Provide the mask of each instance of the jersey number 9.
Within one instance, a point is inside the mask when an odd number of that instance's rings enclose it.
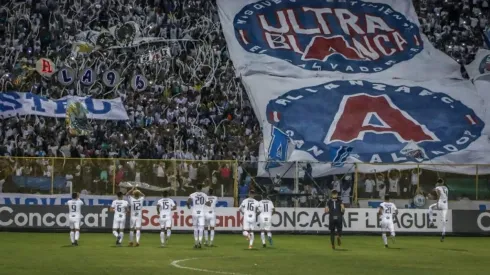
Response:
[[[76,205],[71,205],[71,210],[72,212],[76,212]]]

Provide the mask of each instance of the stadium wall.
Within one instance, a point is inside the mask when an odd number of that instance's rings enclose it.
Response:
[[[67,231],[68,225],[68,216],[66,206],[4,205],[0,205],[0,231],[23,231],[50,232]],[[328,232],[328,215],[320,208],[277,208],[273,218],[273,230],[277,232],[283,232],[305,234],[320,234]],[[490,235],[490,211],[464,210],[448,210],[448,216],[447,233],[455,235]],[[436,221],[436,228],[429,228],[427,211],[418,209],[400,209],[395,224],[397,233],[431,235],[441,232],[440,213],[435,210]],[[380,233],[380,226],[375,209],[358,208],[360,209],[347,209],[344,218],[344,232],[356,234]],[[82,210],[83,219],[81,225],[82,231],[89,232],[111,232],[113,216],[105,206],[84,206]],[[242,215],[237,208],[219,208],[217,212],[217,222],[216,231],[231,232],[241,231],[242,223]],[[185,208],[178,208],[173,215],[173,231],[192,231],[192,219],[191,212]],[[159,218],[156,211],[156,207],[143,207],[143,214],[142,231],[159,231]],[[130,227],[128,219],[126,228]]]

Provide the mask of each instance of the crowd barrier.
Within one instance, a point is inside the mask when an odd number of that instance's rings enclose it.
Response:
[[[0,230],[9,231],[66,231],[68,227],[68,216],[66,206],[45,206],[41,207],[25,205],[0,205]],[[296,233],[321,233],[328,232],[328,216],[321,208],[277,208],[272,220],[273,231]],[[448,221],[446,231],[450,234],[467,234],[490,235],[490,212],[486,211],[459,210],[449,210],[447,216]],[[429,228],[428,215],[426,210],[400,209],[395,222],[396,231],[400,233],[415,234],[433,234],[441,232],[440,213],[435,210],[434,215],[437,221],[435,228]],[[344,232],[351,233],[377,233],[381,231],[376,209],[347,209],[344,215]],[[113,220],[113,214],[109,212],[108,207],[98,206],[87,206],[82,208],[82,223],[81,227],[83,231],[94,232],[103,231],[110,232]],[[243,218],[238,208],[229,207],[227,208],[218,208],[216,231],[241,231]],[[192,231],[192,219],[191,212],[186,208],[179,207],[173,214],[173,231]],[[143,207],[142,231],[156,231],[160,229],[158,216],[155,207]],[[129,227],[129,221],[125,228]]]
[[[307,168],[310,163],[319,168],[319,163],[295,162],[282,163],[287,168],[283,174],[272,175],[260,168],[267,167],[266,162],[226,161],[156,160],[124,159],[100,159],[0,157],[0,193],[51,194],[68,194],[74,191],[94,195],[113,195],[118,191],[127,189],[118,187],[121,182],[143,182],[155,187],[169,189],[171,196],[187,196],[194,191],[196,183],[202,183],[206,189],[213,188],[217,196],[234,198],[236,206],[244,195],[239,192],[253,188],[259,193],[278,194],[273,200],[281,201],[282,207],[317,206],[329,196],[329,192],[338,185],[342,195],[347,197],[351,204],[355,204],[364,199],[380,199],[385,194],[390,194],[393,199],[411,199],[418,194],[422,194],[430,200],[432,191],[438,178],[443,178],[449,187],[449,200],[467,199],[472,200],[490,200],[490,175],[479,173],[490,169],[490,165],[451,165],[455,167],[463,167],[471,174],[458,174],[449,172],[448,165],[420,164],[411,167],[401,164],[350,164],[343,175],[321,175],[316,172],[312,175]],[[291,196],[278,198],[282,195],[297,194],[307,195],[311,193],[316,193],[307,203]],[[159,196],[161,192],[145,191],[150,196]],[[247,185],[245,189],[239,187]]]

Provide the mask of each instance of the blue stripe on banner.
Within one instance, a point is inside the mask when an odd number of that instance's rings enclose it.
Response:
[[[18,176],[14,176],[13,181],[16,186],[25,188],[36,189],[44,191],[48,191],[51,190],[51,183],[52,177],[40,177]],[[66,178],[59,176],[54,177],[53,187],[56,189],[61,189],[66,187]]]

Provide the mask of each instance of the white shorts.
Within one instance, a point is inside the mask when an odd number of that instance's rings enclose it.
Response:
[[[270,231],[271,229],[271,223],[272,217],[270,216],[259,216],[259,219],[260,229],[264,231]]]
[[[253,219],[248,218],[244,218],[243,221],[243,230],[246,231],[253,231],[255,228],[256,221],[254,217]]]
[[[192,215],[193,226],[196,227],[200,227],[200,226],[204,227],[205,225],[205,217],[202,215]]]
[[[214,212],[212,213],[206,213],[205,216],[205,226],[214,227],[216,226],[216,216]]]
[[[124,230],[125,229],[126,217],[122,218],[116,218],[115,216],[113,223],[113,229],[120,229]]]
[[[168,217],[164,218],[160,217],[160,219],[159,220],[161,229],[167,229],[172,227],[172,219]]]
[[[382,219],[381,223],[380,223],[382,231],[383,232],[393,232],[395,231],[394,224],[392,219]]]
[[[80,229],[80,222],[81,218],[79,217],[69,217],[69,225],[70,229],[78,229],[76,230]]]
[[[137,216],[132,216],[130,222],[130,228],[132,229],[141,228],[142,221],[141,217]]]

